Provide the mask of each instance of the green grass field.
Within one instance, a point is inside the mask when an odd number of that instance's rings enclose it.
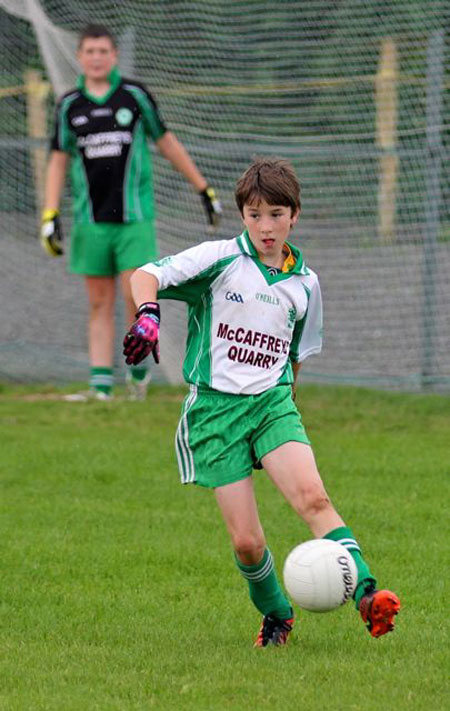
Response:
[[[394,588],[404,605],[394,634],[372,640],[351,604],[329,614],[300,613],[288,647],[252,649],[260,618],[248,600],[245,584],[235,568],[226,535],[210,491],[179,485],[173,443],[183,390],[154,387],[146,403],[66,403],[56,398],[57,389],[2,386],[0,393],[1,486],[0,711],[58,711],[231,710],[374,711],[389,709],[439,711],[447,707],[449,630],[445,591],[449,560],[448,487],[450,468],[450,397],[380,393],[360,389],[305,386],[299,393],[302,412],[327,489],[339,511],[355,531],[380,585]],[[262,521],[280,572],[287,551],[310,535],[262,473],[255,474]]]

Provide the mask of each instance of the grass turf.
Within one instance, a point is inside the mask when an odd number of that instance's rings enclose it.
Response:
[[[115,402],[66,403],[56,399],[61,390],[4,386],[0,390],[1,479],[0,520],[1,627],[0,704],[1,711],[143,711],[149,709],[199,711],[262,709],[357,711],[442,709],[446,704],[447,654],[449,638],[444,586],[448,568],[448,527],[444,509],[449,479],[450,399],[446,397],[391,394],[358,389],[308,386],[299,390],[300,406],[326,486],[337,508],[355,532],[381,586],[391,587],[400,595],[403,607],[394,634],[372,640],[351,604],[329,614],[300,613],[287,648],[252,649],[260,619],[247,597],[245,584],[235,568],[226,534],[210,491],[179,485],[173,443],[183,389],[153,388],[146,403]],[[255,475],[262,522],[279,571],[287,551],[310,534],[261,472]]]

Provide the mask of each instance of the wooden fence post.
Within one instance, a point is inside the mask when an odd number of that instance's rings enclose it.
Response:
[[[379,167],[378,208],[378,231],[381,241],[387,243],[391,242],[395,239],[396,229],[396,199],[398,164],[398,158],[396,150],[397,138],[397,98],[398,66],[396,45],[392,39],[388,38],[382,42],[378,71],[375,82],[376,114],[376,142],[381,151]]]
[[[44,139],[47,133],[46,118],[46,99],[49,89],[48,83],[43,81],[41,72],[31,69],[25,72],[24,76],[27,106],[27,126],[29,139]],[[37,145],[31,148],[31,152],[36,196],[36,204],[39,214],[43,207],[44,198],[47,151],[45,147]]]

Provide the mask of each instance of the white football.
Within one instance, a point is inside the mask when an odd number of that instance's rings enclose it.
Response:
[[[285,561],[283,572],[284,583],[287,591],[292,599],[300,608],[315,612],[324,612],[332,610],[342,605],[351,598],[356,588],[358,576],[356,565],[351,555],[344,546],[334,541],[326,539],[314,539],[299,545],[290,552]]]

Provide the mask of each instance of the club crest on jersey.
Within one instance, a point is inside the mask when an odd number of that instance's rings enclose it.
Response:
[[[238,293],[234,292],[227,291],[225,295],[225,299],[229,301],[232,301],[240,303],[244,303],[244,301],[242,295]]]
[[[133,114],[131,110],[125,107],[118,109],[115,115],[115,119],[120,126],[126,126],[130,124],[133,118]]]
[[[288,312],[288,328],[292,328],[295,322],[295,320],[297,312],[295,308],[291,307]]]

